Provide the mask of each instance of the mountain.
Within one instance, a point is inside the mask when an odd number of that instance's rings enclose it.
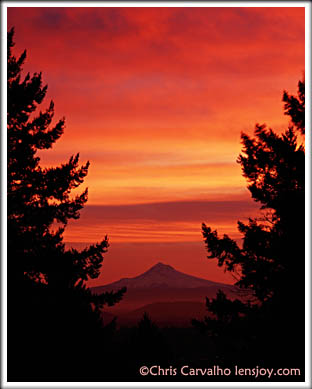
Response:
[[[123,278],[115,282],[102,286],[91,288],[93,293],[98,294],[109,291],[116,291],[123,287],[127,287],[127,291],[120,303],[110,307],[105,306],[103,312],[103,320],[108,323],[112,317],[117,316],[119,325],[135,325],[142,317],[143,313],[147,312],[156,323],[161,326],[164,325],[189,326],[191,318],[202,318],[207,314],[205,306],[205,301],[206,297],[211,298],[215,297],[219,289],[223,290],[230,299],[239,298],[236,288],[232,285],[215,282],[186,274],[182,272],[175,270],[172,266],[161,263],[157,263],[147,271],[133,278]]]
[[[232,287],[229,285],[215,282],[189,275],[176,270],[171,266],[159,262],[148,270],[136,277],[130,278],[123,278],[117,281],[107,285],[92,288],[94,293],[101,293],[110,290],[117,290],[123,287],[127,287],[128,290],[132,289],[159,288],[194,288],[211,287],[211,286],[223,288],[224,287]]]

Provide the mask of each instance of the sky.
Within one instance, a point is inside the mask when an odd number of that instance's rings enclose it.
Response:
[[[67,161],[71,155],[79,152],[82,164],[90,160],[89,174],[80,189],[89,188],[89,199],[78,220],[69,223],[64,235],[68,246],[81,248],[101,240],[107,234],[110,243],[99,278],[90,282],[91,286],[104,284],[126,277],[136,276],[158,262],[166,263],[185,273],[216,281],[233,283],[234,279],[217,266],[216,260],[208,260],[201,232],[201,222],[240,241],[240,236],[236,228],[238,220],[245,221],[257,214],[259,205],[252,201],[236,160],[241,150],[240,133],[252,135],[256,123],[264,123],[279,132],[287,128],[290,119],[283,114],[282,92],[296,93],[298,80],[302,79],[304,71],[304,7],[232,7],[159,7],[155,8],[107,7],[13,7],[8,9],[8,28],[15,27],[15,53],[17,57],[26,47],[27,55],[24,72],[43,72],[43,81],[49,85],[42,111],[52,98],[55,104],[55,120],[66,117],[66,130],[51,150],[40,153],[42,166],[55,166]]]

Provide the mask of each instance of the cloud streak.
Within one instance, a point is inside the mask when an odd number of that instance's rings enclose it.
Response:
[[[65,235],[67,241],[84,242],[92,242],[96,237],[99,241],[107,233],[113,242],[178,242],[189,241],[198,242],[201,238],[201,225],[203,221],[213,228],[217,228],[221,233],[226,232],[234,234],[234,238],[240,237],[237,231],[237,219],[244,221],[249,217],[258,213],[258,206],[250,200],[246,199],[210,201],[183,201],[155,203],[107,206],[86,206],[81,212],[81,217],[79,221],[70,223]]]

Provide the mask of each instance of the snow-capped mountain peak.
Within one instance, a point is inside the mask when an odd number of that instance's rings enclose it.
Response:
[[[116,290],[122,287],[127,287],[128,289],[161,288],[197,288],[215,286],[229,286],[186,274],[176,270],[170,265],[159,262],[145,272],[133,278],[123,278],[118,281],[112,283],[101,287],[93,288],[93,290],[100,292],[100,290]]]

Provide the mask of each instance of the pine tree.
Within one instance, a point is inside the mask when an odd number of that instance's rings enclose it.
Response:
[[[301,133],[303,136],[305,133],[305,80],[298,82],[298,96],[289,95],[287,91],[284,91],[283,98],[285,114],[291,117],[292,122]]]
[[[305,148],[296,135],[296,131],[304,135],[304,81],[298,83],[298,97],[290,96],[284,91],[285,114],[290,115],[292,122],[287,130],[280,135],[262,125],[257,124],[254,139],[242,132],[243,151],[238,158],[252,198],[261,205],[261,216],[257,218],[250,218],[248,224],[238,221],[238,228],[243,236],[242,248],[227,235],[219,237],[217,232],[203,224],[202,229],[203,235],[210,258],[217,258],[218,265],[234,275],[237,281],[236,286],[249,290],[252,296],[250,301],[244,305],[232,302],[222,295],[213,300],[207,300],[207,308],[211,313],[222,312],[222,317],[217,316],[212,326],[212,319],[206,319],[205,327],[220,329],[224,327],[224,318],[233,325],[228,326],[233,337],[241,336],[255,341],[249,346],[260,359],[260,347],[266,356],[273,357],[277,351],[282,353],[283,345],[290,332],[294,334],[293,341],[287,340],[298,352],[296,361],[303,357],[304,339],[304,286],[305,264],[305,190]],[[203,323],[193,322],[202,327]]]
[[[50,149],[63,133],[65,125],[64,117],[52,125],[54,113],[54,104],[52,100],[46,109],[38,112],[38,108],[46,96],[47,86],[42,84],[42,73],[28,74],[22,78],[22,68],[26,58],[26,50],[18,59],[12,54],[14,29],[8,31],[7,56],[7,125],[8,159],[7,163],[8,253],[8,312],[9,342],[11,346],[12,359],[16,358],[17,348],[36,340],[52,347],[55,341],[55,352],[61,353],[59,341],[71,338],[73,347],[78,338],[82,339],[88,331],[95,332],[101,328],[100,310],[104,304],[113,305],[121,299],[126,289],[94,296],[84,283],[99,276],[104,254],[108,247],[108,238],[81,251],[74,249],[66,249],[63,239],[63,233],[69,219],[79,219],[79,212],[87,201],[87,189],[80,194],[72,197],[71,192],[82,184],[88,172],[89,162],[79,167],[79,154],[71,156],[68,162],[57,167],[47,168],[41,167],[38,151]],[[23,360],[20,367],[23,371],[27,371],[27,361]],[[18,374],[15,362],[11,362],[14,374]],[[46,351],[51,357],[51,348],[47,347]],[[20,321],[20,316],[24,318],[22,327]],[[30,360],[32,368],[35,363]]]

